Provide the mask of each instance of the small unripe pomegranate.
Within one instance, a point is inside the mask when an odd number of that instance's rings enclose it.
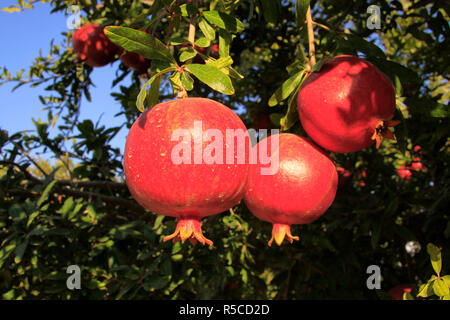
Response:
[[[334,58],[324,64],[320,71],[311,73],[301,86],[297,97],[299,117],[303,127],[309,136],[320,146],[328,150],[339,153],[346,153],[361,150],[370,146],[376,141],[377,149],[380,145],[382,138],[394,139],[393,133],[387,128],[396,125],[400,122],[392,120],[395,109],[395,89],[389,78],[369,62],[355,56],[341,55]]]
[[[392,296],[395,300],[403,300],[403,296],[405,292],[410,293],[411,293],[412,289],[410,284],[401,284],[391,288],[388,292],[388,294]]]
[[[132,126],[127,137],[124,156],[124,169],[127,185],[134,199],[146,209],[161,215],[176,217],[178,222],[175,232],[163,240],[184,241],[188,239],[194,244],[198,241],[202,243],[212,245],[212,241],[203,236],[201,229],[201,218],[223,212],[240,202],[244,195],[248,169],[249,137],[244,123],[232,110],[220,103],[204,98],[185,98],[161,103],[142,113]],[[231,134],[231,141],[227,135]]]
[[[329,207],[335,198],[338,181],[338,174],[332,161],[319,149],[306,139],[293,134],[284,133],[270,136],[260,142],[253,148],[253,152],[261,154],[260,148],[265,144],[272,161],[278,161],[278,168],[272,167],[272,174],[263,173],[262,169],[266,167],[267,159],[250,166],[247,187],[244,199],[249,210],[258,218],[273,224],[272,237],[269,242],[269,247],[274,240],[280,246],[285,238],[291,243],[299,237],[291,235],[290,224],[308,224],[319,218]]]
[[[74,51],[75,51],[80,59],[92,67],[102,67],[114,61],[116,55],[120,53],[120,48],[110,41],[103,32],[104,28],[97,24],[86,24],[79,28],[74,34],[72,39]]]

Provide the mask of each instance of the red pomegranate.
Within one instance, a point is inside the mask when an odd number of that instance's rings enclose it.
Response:
[[[249,139],[246,127],[239,117],[230,109],[222,104],[206,98],[184,98],[159,104],[141,114],[130,129],[126,142],[124,158],[124,169],[127,185],[134,199],[145,208],[161,215],[176,217],[178,222],[175,232],[163,240],[184,241],[188,239],[194,244],[198,241],[212,245],[211,241],[204,237],[201,230],[201,218],[225,211],[240,202],[245,191],[248,168]],[[233,132],[240,137],[233,138]],[[226,134],[231,133],[230,138]]]
[[[75,51],[80,59],[92,67],[99,67],[104,66],[115,60],[115,55],[120,54],[120,48],[110,41],[103,32],[104,28],[97,24],[86,24],[79,28],[74,34],[72,39],[74,51]]]
[[[412,289],[410,284],[401,284],[391,288],[388,292],[388,294],[392,296],[395,300],[403,300],[403,295],[405,292],[410,293],[411,293]]]
[[[411,169],[415,170],[416,171],[420,171],[424,169],[424,167],[419,157],[419,160],[414,161],[411,165]]]
[[[257,163],[250,166],[247,189],[244,198],[248,208],[258,218],[273,224],[272,237],[267,245],[271,246],[273,239],[280,246],[285,237],[291,243],[299,238],[290,233],[290,224],[308,224],[319,218],[329,207],[335,198],[338,181],[338,176],[333,162],[319,149],[307,140],[294,134],[283,133],[270,136],[257,144],[253,149],[254,155],[257,151],[260,155],[266,143],[269,158],[278,162],[278,166],[273,168],[272,174],[263,173],[262,168],[266,167],[267,159],[258,159]]]
[[[311,73],[304,82],[301,87],[297,98],[299,117],[303,127],[308,134],[318,145],[333,152],[342,153],[354,152],[368,147],[375,141],[378,148],[381,143],[382,137],[394,139],[393,133],[387,128],[396,125],[400,122],[392,120],[395,109],[395,89],[390,79],[369,62],[354,56],[340,55],[325,63],[320,71]]]
[[[146,74],[148,70],[151,66],[151,60],[145,58],[141,55],[137,53],[133,52],[129,52],[125,51],[121,56],[120,59],[123,64],[128,67],[135,71],[139,74]],[[148,33],[147,31],[144,32]]]
[[[411,179],[412,175],[412,174],[410,170],[409,171],[410,167],[405,166],[401,166],[397,169],[397,173],[401,178],[402,179],[407,181]]]

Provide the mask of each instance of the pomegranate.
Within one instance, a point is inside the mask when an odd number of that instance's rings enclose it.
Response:
[[[242,121],[231,109],[213,100],[202,98],[185,98],[158,104],[141,114],[131,127],[126,142],[124,157],[124,169],[127,185],[134,199],[145,208],[161,215],[176,217],[178,222],[175,232],[163,240],[184,241],[188,239],[195,245],[197,241],[212,245],[212,241],[203,236],[201,229],[201,218],[225,211],[240,202],[245,191],[248,167],[249,139],[246,127]],[[243,138],[236,137],[228,139],[227,132],[241,133]],[[235,147],[236,141],[245,143],[243,153],[238,150],[242,145]],[[206,140],[214,140],[210,145]],[[208,154],[215,159],[207,159]],[[210,148],[214,144],[216,148]]]
[[[139,74],[146,74],[148,70],[151,66],[151,60],[145,58],[141,55],[137,53],[133,52],[129,52],[125,51],[121,56],[120,59],[123,64],[131,69],[135,71]],[[138,30],[142,30],[139,27]],[[148,33],[147,31],[144,32]]]
[[[311,73],[301,86],[297,99],[299,117],[303,127],[308,134],[318,145],[333,152],[342,153],[354,152],[369,147],[375,140],[377,148],[380,146],[382,138],[394,139],[393,133],[387,128],[397,125],[399,121],[392,120],[395,109],[395,89],[390,79],[369,62],[354,56],[340,55],[325,63],[320,71]]]
[[[407,181],[411,179],[412,175],[412,174],[410,170],[409,171],[410,167],[405,166],[401,166],[397,169],[397,173],[401,178],[402,179]]]
[[[410,284],[401,284],[392,288],[388,291],[389,295],[390,295],[396,300],[403,300],[403,295],[405,292],[410,293],[411,293],[412,289]]]
[[[291,243],[299,238],[290,233],[290,224],[308,224],[319,218],[329,207],[335,198],[338,181],[338,174],[332,161],[320,150],[306,139],[293,134],[283,133],[270,136],[257,144],[253,149],[255,155],[265,142],[272,160],[278,158],[278,169],[268,175],[262,173],[261,169],[266,166],[260,158],[256,164],[250,166],[247,189],[244,198],[248,208],[258,218],[273,224],[272,236],[268,244],[270,247],[274,240],[280,246],[285,238]]]
[[[86,24],[79,28],[74,34],[72,39],[74,51],[75,51],[80,59],[92,67],[99,67],[104,66],[115,60],[115,56],[121,52],[120,48],[110,41],[103,32],[104,28],[97,24]]]

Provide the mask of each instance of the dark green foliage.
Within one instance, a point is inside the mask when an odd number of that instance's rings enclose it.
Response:
[[[340,186],[335,202],[324,216],[310,225],[292,227],[292,234],[300,236],[300,241],[279,247],[267,247],[272,226],[255,218],[242,203],[231,211],[204,219],[203,233],[215,243],[210,247],[163,243],[162,238],[175,230],[175,220],[146,212],[132,199],[123,181],[122,154],[109,143],[121,127],[103,127],[89,120],[79,121],[81,100],[90,98],[92,68],[77,62],[70,46],[71,32],[67,33],[66,46],[51,45],[52,60],[46,56],[38,57],[29,70],[12,77],[6,68],[1,71],[0,85],[8,81],[35,86],[45,84],[48,96],[39,98],[48,114],[47,121],[35,122],[36,132],[16,133],[0,132],[0,293],[4,299],[285,299],[380,299],[386,295],[367,288],[367,266],[377,265],[381,267],[383,292],[400,283],[425,284],[434,273],[426,247],[430,241],[442,249],[442,274],[448,274],[449,259],[450,155],[448,96],[448,6],[442,1],[379,1],[381,12],[381,30],[367,29],[367,2],[323,0],[311,2],[313,20],[325,26],[315,25],[317,61],[339,54],[361,55],[374,63],[392,79],[398,94],[398,107],[395,119],[403,119],[395,130],[398,143],[384,142],[378,151],[373,147],[356,153],[331,155],[337,166],[347,169],[351,174]],[[130,71],[120,64],[111,93],[121,106],[126,119],[122,126],[129,128],[141,111],[157,102],[175,98],[178,92],[185,90],[191,96],[210,97],[244,113],[240,115],[250,129],[259,110],[269,113],[275,127],[304,135],[296,114],[295,95],[308,67],[308,42],[304,18],[309,1],[200,1],[205,4],[198,9],[181,1],[116,1],[103,1],[104,7],[96,7],[98,1],[80,1],[82,10],[90,22],[125,27],[144,26],[150,33],[115,27],[105,33],[115,42],[153,58],[150,79],[143,87],[139,75],[133,74],[131,86],[118,85]],[[208,47],[214,43],[219,44],[219,57],[213,58],[193,48],[181,50],[178,45],[187,42],[189,21],[194,15],[200,22],[195,38],[196,44]],[[71,265],[81,266],[81,290],[68,291],[66,268]],[[421,158],[425,170],[413,171],[411,180],[402,180],[395,171],[402,165],[410,166],[416,157]],[[404,250],[408,241],[418,241],[423,249],[412,257]],[[51,153],[58,166],[48,167],[36,156],[43,152]],[[52,0],[53,11],[66,11],[66,1]],[[432,285],[435,292],[446,293],[443,282],[435,279]],[[206,64],[191,64],[197,55],[206,60]],[[53,127],[57,132],[50,137],[49,130]]]

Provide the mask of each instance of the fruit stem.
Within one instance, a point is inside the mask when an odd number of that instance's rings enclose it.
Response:
[[[314,36],[313,23],[311,13],[311,9],[309,5],[308,8],[306,16],[308,32],[309,50],[310,64],[312,68],[316,63],[315,50]]]
[[[213,242],[205,237],[202,233],[201,228],[201,221],[197,219],[189,219],[179,219],[174,233],[168,236],[164,237],[163,242],[173,239],[174,244],[179,241],[183,243],[188,239],[194,246],[198,241],[203,244],[213,245]]]
[[[268,243],[269,246],[271,246],[273,242],[274,239],[278,246],[280,246],[285,238],[291,243],[293,243],[293,240],[299,240],[299,236],[292,236],[291,232],[290,231],[290,225],[286,224],[282,224],[274,223],[273,226],[272,232],[272,236],[269,242]]]

